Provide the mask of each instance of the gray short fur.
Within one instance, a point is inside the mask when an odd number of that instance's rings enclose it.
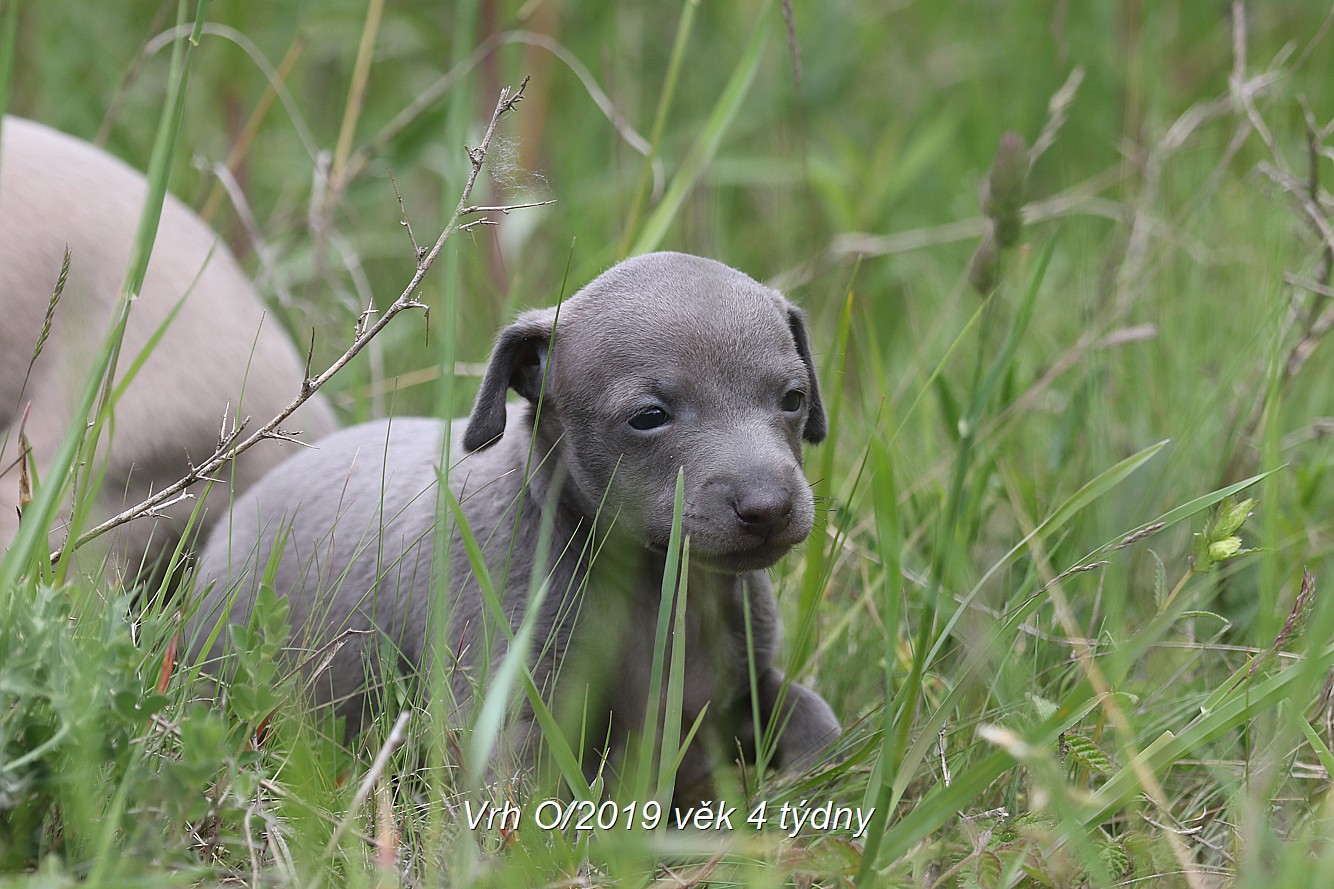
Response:
[[[709,742],[732,754],[753,732],[743,599],[748,596],[761,717],[786,722],[775,756],[780,766],[800,762],[838,737],[839,723],[822,697],[796,682],[787,686],[783,713],[774,714],[785,678],[774,662],[782,640],[777,606],[765,571],[811,531],[815,504],[801,469],[802,440],[820,442],[826,423],[801,312],[773,290],[718,262],[672,252],[631,259],[608,270],[558,309],[532,310],[500,333],[470,419],[452,424],[449,484],[498,584],[508,568],[504,604],[514,627],[523,613],[543,520],[550,519],[552,566],[535,639],[554,643],[532,659],[534,679],[562,713],[588,712],[587,738],[609,738],[613,761],[644,722],[664,559],[670,532],[678,470],[685,469],[683,530],[690,537],[684,728],[707,706],[704,742],[692,744],[676,786],[704,792],[711,769]],[[195,589],[209,589],[191,626],[196,639],[214,625],[233,592],[238,594],[228,620],[244,621],[255,591],[255,564],[266,566],[280,537],[274,587],[289,597],[297,647],[317,648],[351,628],[376,632],[349,635],[316,688],[357,726],[364,716],[367,655],[387,637],[408,669],[426,663],[436,479],[447,426],[440,420],[398,418],[344,429],[284,463],[235,503],[230,523],[216,528],[201,558]],[[483,599],[456,533],[450,552],[449,641],[454,693],[465,701],[479,674]],[[532,712],[526,705],[508,737],[523,759],[531,753]],[[511,388],[522,400],[504,403]]]
[[[144,177],[97,147],[31,121],[7,116],[0,131],[0,549],[7,548],[18,527],[18,426],[27,411],[24,429],[39,468],[51,459],[69,429],[73,408],[120,293],[147,188]],[[97,521],[184,476],[190,460],[200,461],[214,452],[224,408],[266,422],[300,390],[304,363],[274,318],[266,318],[258,295],[216,233],[176,199],[168,195],[144,286],[131,312],[119,367],[121,377],[184,294],[191,295],[117,406],[113,433],[98,452],[109,459]],[[194,504],[188,501],[170,510],[171,522],[136,521],[118,531],[117,549],[132,561],[174,545]],[[244,455],[216,487],[214,516],[222,514],[228,480],[241,490],[298,447],[263,443]],[[287,424],[312,439],[336,428],[329,407],[319,398],[309,403]],[[70,271],[45,348],[28,376],[29,363],[68,247],[71,257]],[[64,535],[57,527],[52,542],[59,545]]]

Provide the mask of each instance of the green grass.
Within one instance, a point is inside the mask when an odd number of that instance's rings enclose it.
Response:
[[[41,572],[43,528],[32,528],[0,566],[0,882],[129,886],[238,882],[288,886],[411,885],[674,885],[762,886],[1331,886],[1330,707],[1323,693],[1334,657],[1334,608],[1330,608],[1332,356],[1320,341],[1295,377],[1282,375],[1312,297],[1284,279],[1319,280],[1323,262],[1306,216],[1263,170],[1308,174],[1302,102],[1320,126],[1334,117],[1334,41],[1319,3],[1249,3],[1245,78],[1275,70],[1247,112],[1224,102],[1234,70],[1232,26],[1218,3],[793,3],[799,82],[780,3],[460,3],[441,10],[386,3],[359,99],[357,70],[369,4],[212,1],[204,34],[185,60],[140,49],[177,19],[177,3],[18,2],[6,106],[108,146],[199,208],[215,183],[191,161],[225,159],[256,114],[236,171],[271,261],[264,263],[226,200],[211,219],[247,263],[298,341],[317,329],[316,364],[339,355],[368,296],[385,306],[413,274],[390,174],[421,242],[447,221],[499,86],[534,78],[492,157],[483,200],[558,200],[453,240],[425,285],[430,337],[418,314],[401,317],[331,385],[343,418],[467,410],[476,382],[434,370],[484,360],[490,335],[519,306],[553,303],[630,249],[675,248],[711,255],[785,287],[809,312],[833,434],[806,461],[822,510],[813,538],[775,572],[797,678],[821,690],[848,726],[837,757],[802,774],[740,775],[734,831],[542,830],[530,820],[552,787],[476,787],[479,756],[493,741],[502,700],[482,707],[480,735],[458,732],[438,710],[414,714],[406,742],[377,763],[402,703],[346,751],[324,718],[295,704],[276,651],[282,607],[266,609],[245,637],[245,669],[226,709],[199,704],[194,668],[170,650],[177,617],[99,578]],[[1054,95],[1077,65],[1084,74],[1055,140],[1027,174],[1027,202],[1049,210],[999,255],[994,289],[976,293],[968,269],[985,227],[978,193],[1006,131],[1036,141]],[[494,28],[542,33],[576,57],[650,149],[648,160],[614,126],[578,75],[529,36],[506,39],[376,150],[323,213],[310,213],[315,151],[352,159],[404,108],[472,54]],[[867,836],[744,824],[759,800],[876,808]],[[518,832],[467,828],[463,805],[511,795],[526,811]],[[566,797],[595,798],[605,787],[579,787],[568,749],[554,745]],[[1284,630],[1307,569],[1314,589],[1299,626]],[[288,72],[278,102],[258,58]],[[1224,515],[1245,497],[1258,501],[1240,529]],[[659,682],[672,693],[681,670],[668,659]],[[504,679],[517,696],[528,678],[516,669]],[[664,769],[641,792],[671,784]]]

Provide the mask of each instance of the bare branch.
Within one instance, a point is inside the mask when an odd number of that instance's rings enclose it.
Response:
[[[513,210],[549,205],[556,203],[554,199],[497,206],[470,206],[461,210],[461,215],[468,215],[477,213],[498,212],[507,215]]]
[[[417,242],[407,214],[402,196],[392,175],[390,179],[400,210],[400,224],[405,228],[413,249],[414,261],[419,264],[425,253]]]
[[[522,98],[529,80],[526,76],[516,89],[503,88],[481,142],[476,148],[468,148],[471,170],[454,213],[430,250],[418,260],[413,276],[393,303],[372,323],[374,308],[368,308],[359,319],[353,341],[344,353],[318,375],[306,377],[299,394],[279,413],[241,441],[236,441],[245,423],[240,423],[228,434],[225,413],[219,446],[211,456],[193,467],[180,479],[141,502],[121,512],[82,534],[77,540],[53,551],[49,557],[54,564],[69,550],[76,548],[129,521],[148,515],[177,500],[186,489],[217,472],[221,467],[262,440],[276,438],[290,440],[290,434],[282,431],[282,424],[316,392],[364,349],[395,316],[406,310],[423,307],[416,295],[427,272],[435,262],[448,239],[465,226],[461,219],[470,204],[471,195],[481,169],[490,149],[500,118],[515,108]],[[484,220],[474,220],[470,225]]]

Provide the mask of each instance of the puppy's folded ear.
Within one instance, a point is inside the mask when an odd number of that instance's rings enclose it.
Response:
[[[500,332],[492,352],[463,440],[464,449],[472,452],[493,444],[504,433],[506,422],[506,393],[511,388],[528,401],[536,403],[542,394],[542,387],[547,376],[548,358],[556,320],[556,308],[526,311],[513,323]]]
[[[809,409],[803,432],[803,438],[810,443],[819,443],[825,439],[827,432],[827,420],[821,397],[815,368],[811,354],[804,311],[788,303],[787,310],[789,324],[799,356],[806,366],[810,381]]]

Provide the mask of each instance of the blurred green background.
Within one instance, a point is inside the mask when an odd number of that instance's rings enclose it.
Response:
[[[299,340],[314,326],[320,357],[336,356],[368,301],[384,307],[408,281],[413,267],[391,176],[420,242],[430,243],[456,201],[467,163],[462,144],[476,145],[500,87],[532,77],[521,111],[506,122],[478,202],[555,199],[455,241],[452,262],[429,278],[425,298],[438,307],[445,285],[460,293],[458,360],[483,362],[494,330],[519,306],[553,303],[617,259],[654,205],[630,219],[644,161],[590,94],[590,83],[625,129],[649,138],[684,12],[693,18],[656,153],[666,184],[680,171],[757,32],[764,45],[743,100],[658,246],[710,255],[782,286],[812,313],[827,386],[846,385],[849,402],[838,444],[833,522],[858,542],[862,498],[849,487],[869,436],[892,429],[909,530],[929,526],[957,441],[957,412],[975,369],[972,354],[997,348],[999,333],[970,330],[945,358],[981,302],[964,277],[981,228],[978,192],[1002,133],[1012,129],[1032,144],[1049,116],[1049,102],[1075,70],[1083,74],[1063,127],[1030,174],[1028,201],[1063,201],[1058,217],[1029,226],[1012,259],[1014,290],[998,295],[995,325],[1004,325],[1038,245],[1051,240],[1055,254],[1009,380],[1010,410],[984,441],[985,464],[969,474],[973,548],[955,581],[975,579],[1038,518],[1110,463],[1159,440],[1173,440],[1166,452],[1076,524],[1067,558],[1260,466],[1258,434],[1245,441],[1240,428],[1264,393],[1292,296],[1283,272],[1313,277],[1317,252],[1302,218],[1256,167],[1280,162],[1305,175],[1301,99],[1321,122],[1334,113],[1334,48],[1323,3],[1261,3],[1247,9],[1245,78],[1273,72],[1254,100],[1281,153],[1278,160],[1227,97],[1235,66],[1231,9],[1223,3],[913,2],[792,3],[790,18],[779,3],[617,4],[547,0],[469,4],[383,3],[363,99],[349,101],[368,3],[214,2],[191,75],[184,132],[171,189],[211,217]],[[160,36],[175,23],[175,2],[43,2],[22,5],[11,110],[86,137],[144,168],[165,89],[167,56]],[[1283,617],[1276,585],[1327,556],[1331,446],[1316,420],[1332,411],[1328,350],[1320,350],[1274,406],[1269,421],[1285,471],[1270,483],[1269,574],[1224,589],[1228,615],[1272,634]],[[429,340],[420,317],[405,317],[333,385],[344,419],[435,410],[441,318],[435,311]],[[350,153],[372,146],[334,203],[324,183],[351,107],[356,115]],[[207,206],[218,165],[241,143],[232,174],[254,228],[242,223],[229,197]],[[833,352],[838,312],[850,292],[854,321],[847,360]],[[381,143],[384,128],[448,75],[453,83]],[[1112,614],[1153,608],[1133,587],[1101,603]],[[848,689],[844,711],[865,709],[872,688]],[[1191,125],[1180,145],[1163,146],[1183,114]],[[277,67],[287,68],[278,103],[267,97]],[[1108,571],[1150,571],[1148,557]],[[466,411],[472,389],[463,385],[453,411]],[[834,579],[857,585],[856,567]]]
[[[1059,217],[1030,226],[1014,263],[1049,238],[1055,257],[1018,358],[1016,386],[1054,374],[992,445],[1023,488],[1010,494],[1039,512],[1118,457],[1166,437],[1175,444],[1121,496],[1098,511],[1091,532],[1097,540],[1237,474],[1238,421],[1261,396],[1291,297],[1282,272],[1309,273],[1316,253],[1302,220],[1256,166],[1280,162],[1305,175],[1300,98],[1324,121],[1334,110],[1334,41],[1324,38],[1329,10],[1318,2],[1256,3],[1247,10],[1246,78],[1274,72],[1254,98],[1282,156],[1277,160],[1227,98],[1235,64],[1230,9],[1223,3],[1044,2],[793,3],[789,20],[777,3],[698,3],[656,153],[669,183],[699,137],[758,28],[765,43],[747,93],[659,246],[710,255],[787,288],[816,318],[820,358],[832,371],[835,316],[850,289],[855,320],[847,369],[853,410],[869,422],[885,398],[893,415],[914,401],[979,303],[963,276],[979,230],[978,191],[1002,132],[1015,130],[1031,144],[1045,124],[1050,99],[1075,70],[1083,73],[1063,127],[1030,174],[1029,201],[1062,201]],[[456,243],[457,267],[428,279],[428,301],[448,284],[461,292],[459,360],[483,361],[491,334],[517,305],[550,304],[616,260],[645,217],[630,218],[644,162],[589,95],[591,82],[627,128],[649,137],[685,5],[531,0],[470,5],[385,3],[350,147],[373,146],[332,207],[317,175],[336,153],[368,10],[365,2],[268,3],[216,0],[194,68],[173,190],[201,209],[249,122],[257,127],[232,170],[254,230],[240,223],[230,200],[214,201],[208,214],[294,331],[316,327],[321,356],[337,355],[355,316],[372,298],[383,307],[410,278],[411,258],[390,179],[397,182],[419,241],[430,242],[455,201],[466,165],[461,142],[475,145],[500,87],[533,76],[522,111],[505,124],[481,200],[555,199],[555,205],[516,213]],[[166,52],[144,53],[175,18],[174,2],[43,3],[22,5],[11,110],[94,140],[143,168],[165,88]],[[1297,563],[1321,556],[1329,528],[1321,490],[1331,450],[1310,424],[1329,410],[1329,356],[1318,352],[1275,409],[1292,506],[1275,529]],[[416,318],[389,329],[377,353],[335,382],[346,419],[388,410],[384,392],[397,384],[396,411],[432,410],[435,355]],[[901,478],[926,486],[952,449],[947,403],[937,387],[899,430]],[[447,73],[457,80],[383,143],[371,141]],[[1181,144],[1163,149],[1164,135],[1191,108],[1203,112]],[[282,101],[268,105],[269,72],[288,58]],[[1129,330],[1131,342],[1106,350],[1076,344]],[[997,502],[989,518],[1007,542],[1009,503]],[[954,360],[941,377],[965,386],[972,365]],[[858,454],[861,424],[841,439],[849,462]],[[874,343],[876,371],[860,360]]]
[[[504,123],[476,202],[555,200],[457,238],[429,280],[430,338],[419,315],[401,317],[332,387],[346,422],[381,414],[467,409],[472,386],[438,406],[445,288],[459,295],[455,344],[464,379],[486,355],[493,332],[520,306],[550,304],[612,263],[637,241],[710,134],[717,138],[653,246],[710,255],[783,288],[811,313],[826,394],[844,399],[837,436],[809,462],[830,523],[811,554],[779,577],[790,624],[800,623],[799,600],[820,606],[807,671],[850,723],[888,700],[883,668],[908,673],[922,600],[943,590],[950,611],[973,588],[977,604],[1001,613],[1086,554],[1176,506],[1258,472],[1283,467],[1251,493],[1261,499],[1245,543],[1265,549],[1208,577],[1194,603],[1206,616],[1179,626],[1183,646],[1209,639],[1258,650],[1270,645],[1289,612],[1302,570],[1327,571],[1330,549],[1334,355],[1310,326],[1330,301],[1284,279],[1321,282],[1323,249],[1303,200],[1315,161],[1314,215],[1328,219],[1331,148],[1324,132],[1308,145],[1305,108],[1318,130],[1334,117],[1334,40],[1328,3],[1277,0],[1247,4],[1241,41],[1230,3],[1042,0],[612,3],[583,0],[499,0],[474,4],[396,2],[362,3],[214,0],[193,68],[172,190],[211,218],[299,341],[315,327],[320,358],[337,356],[366,304],[388,305],[413,274],[392,176],[419,242],[430,243],[448,217],[500,88],[531,76],[524,102]],[[96,141],[143,169],[161,107],[175,2],[45,0],[21,4],[10,110]],[[1066,583],[1086,636],[1115,644],[1151,623],[1205,520],[1198,516]],[[1055,138],[1033,164],[1025,191],[1031,217],[1020,244],[1001,255],[999,288],[986,306],[966,274],[985,227],[978,194],[1005,131],[1033,144],[1047,127]],[[1174,675],[1181,693],[1140,723],[1146,740],[1244,665],[1244,651],[1209,660],[1196,647],[1189,663],[1147,660],[1125,680],[1146,694]],[[948,718],[969,726],[1033,688],[1056,699],[1075,681],[1064,647],[1037,644],[1020,679],[1003,672]],[[1016,560],[1002,557],[1059,505],[1116,462],[1166,438],[1172,442],[1149,463]],[[959,608],[945,656],[926,666],[923,692],[934,705],[952,684],[951,659],[978,637],[988,612]],[[1021,333],[980,416],[967,406],[1010,329]],[[878,589],[901,584],[903,622],[876,611]],[[888,496],[901,545],[889,559],[882,530]],[[357,49],[369,31],[374,53],[358,93]],[[232,156],[233,192],[218,199],[216,167]],[[894,484],[877,490],[875,459],[879,442]],[[670,84],[650,169],[643,154]],[[1024,325],[1026,292],[1050,255]],[[845,304],[848,348],[837,349]]]

